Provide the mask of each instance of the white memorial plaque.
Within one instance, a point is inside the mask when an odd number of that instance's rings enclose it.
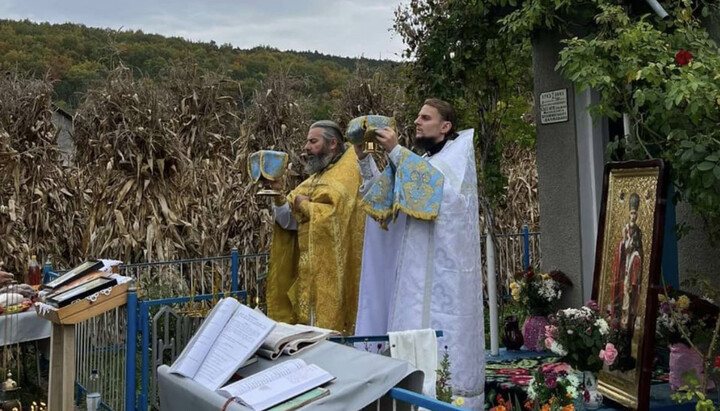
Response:
[[[541,93],[540,96],[540,114],[541,124],[550,124],[568,121],[568,112],[567,89],[562,89]]]

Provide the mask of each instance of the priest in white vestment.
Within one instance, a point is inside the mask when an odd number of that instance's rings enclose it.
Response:
[[[376,131],[377,140],[389,154],[390,164],[381,174],[372,157],[362,151],[362,145],[356,146],[363,183],[361,189],[369,216],[366,224],[355,335],[381,335],[387,332],[430,328],[443,331],[444,335],[438,342],[438,359],[442,359],[446,346],[449,353],[452,391],[455,397],[463,397],[467,408],[483,409],[485,373],[484,344],[484,325],[477,183],[472,129],[454,133],[454,114],[449,104],[438,99],[428,99],[416,119],[416,145],[425,149],[426,154],[421,157],[398,144],[395,132],[387,128]]]

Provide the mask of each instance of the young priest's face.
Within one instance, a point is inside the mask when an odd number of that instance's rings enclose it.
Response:
[[[442,140],[443,136],[451,129],[451,122],[444,120],[440,113],[436,108],[429,105],[424,105],[421,109],[414,123],[416,128],[416,142],[420,145],[428,145],[428,143],[436,143]]]

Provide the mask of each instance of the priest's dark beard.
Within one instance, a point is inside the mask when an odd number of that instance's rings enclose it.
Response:
[[[314,174],[319,172],[323,170],[332,162],[333,158],[333,154],[326,148],[324,148],[322,153],[316,155],[308,154],[307,158],[307,162],[305,166],[305,172],[308,174]]]
[[[424,151],[426,151],[438,143],[427,137],[422,137],[424,138],[416,138],[415,140],[415,144],[416,146]]]

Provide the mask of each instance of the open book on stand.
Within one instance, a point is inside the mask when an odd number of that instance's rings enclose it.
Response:
[[[170,368],[170,372],[184,376],[192,379],[200,385],[210,390],[215,391],[228,381],[232,375],[252,357],[275,325],[274,321],[268,318],[261,313],[251,309],[232,298],[224,298],[218,302],[177,359]]]
[[[279,322],[262,344],[258,352],[259,355],[272,360],[276,359],[281,355],[293,355],[321,341],[331,337],[342,336],[339,332],[321,328],[304,325],[290,325],[285,323]]]
[[[328,395],[328,390],[310,391],[334,379],[331,374],[314,364],[308,364],[300,359],[293,359],[275,365],[265,370],[249,376],[243,379],[225,386],[216,392],[227,398],[232,398],[256,411],[262,411],[291,399],[296,402],[305,404]],[[304,393],[308,393],[303,398],[297,397]],[[292,404],[282,404],[288,406]]]

